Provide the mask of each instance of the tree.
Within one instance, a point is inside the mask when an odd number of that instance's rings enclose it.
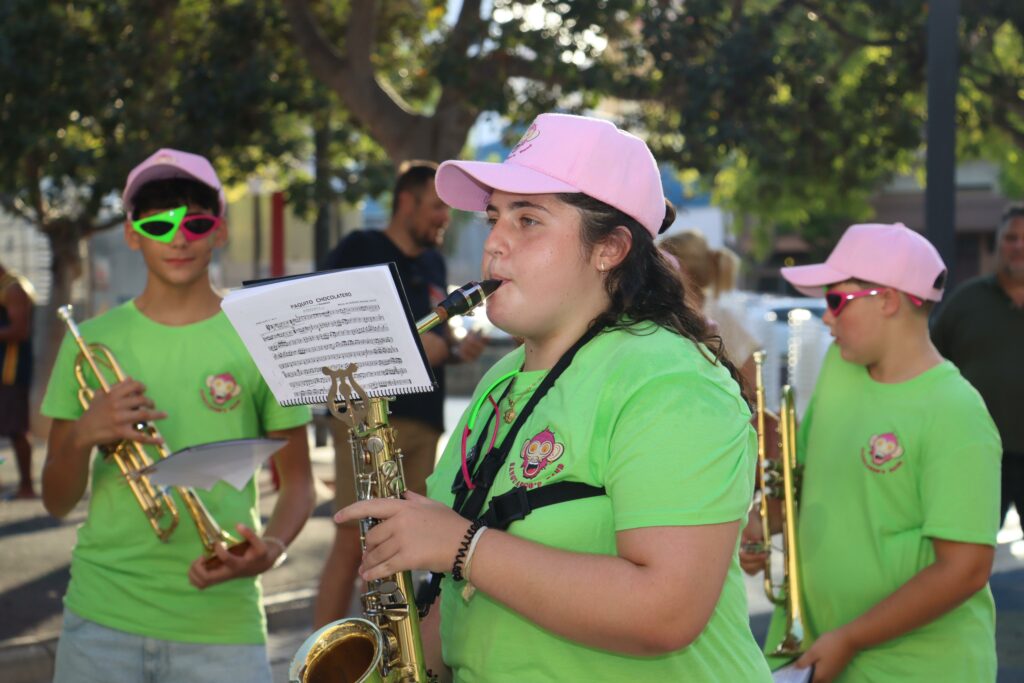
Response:
[[[80,246],[84,238],[123,221],[117,195],[131,167],[161,146],[180,147],[212,157],[224,181],[237,180],[267,161],[285,156],[305,139],[305,133],[290,116],[289,101],[302,98],[288,72],[297,68],[272,47],[284,31],[284,19],[273,2],[140,2],[132,0],[74,0],[64,3],[41,3],[30,0],[10,0],[0,5],[0,80],[6,87],[0,106],[0,206],[28,220],[48,237],[52,252],[53,292],[51,308],[69,300],[71,284],[81,271]],[[48,368],[63,330],[53,325],[43,366]]]
[[[571,106],[586,107],[613,82],[610,75],[618,65],[600,59],[607,44],[623,44],[621,54],[629,53],[625,41],[633,36],[631,20],[643,3],[632,0],[605,0],[591,3],[545,0],[533,3],[493,0],[489,16],[482,16],[481,0],[464,0],[454,25],[445,24],[445,0],[375,2],[371,0],[321,3],[314,12],[307,0],[284,0],[294,36],[314,75],[334,92],[353,118],[386,152],[395,163],[412,158],[440,160],[459,156],[478,114],[486,110],[524,118],[540,109]]]
[[[307,0],[285,0],[293,32],[315,75],[335,92],[353,118],[395,161],[411,157],[447,158],[459,155],[469,127],[480,111],[496,111],[523,122],[542,109],[581,110],[602,100],[630,128],[644,133],[659,158],[703,179],[719,204],[735,212],[764,257],[775,234],[793,232],[806,237],[817,251],[826,250],[850,222],[870,218],[872,194],[895,174],[923,174],[926,109],[926,28],[929,4],[921,0],[639,0],[635,2],[494,1],[488,16],[481,16],[482,2],[464,2],[453,25],[445,25],[443,0],[425,2],[356,0],[320,3],[314,12]],[[1024,106],[1019,84],[1024,80],[1024,5],[1016,0],[983,0],[962,4],[958,150],[960,159],[982,156],[1001,163],[1004,192],[1024,194],[1024,173],[1019,151],[1024,138]]]
[[[707,0],[649,3],[642,15],[640,44],[650,68],[642,82],[649,90],[637,95],[646,104],[635,114],[636,125],[647,128],[662,154],[703,176],[719,203],[746,217],[764,255],[773,234],[780,232],[800,232],[819,250],[826,250],[849,222],[870,217],[870,195],[895,173],[923,175],[926,104],[926,42],[927,3],[917,0],[894,2],[879,0],[770,0],[724,3]],[[1023,186],[1017,149],[1024,140],[1024,106],[1018,90],[1023,76],[1024,4],[1010,0],[962,3],[958,148],[960,158],[984,157],[1003,163],[1004,191],[1019,193]]]

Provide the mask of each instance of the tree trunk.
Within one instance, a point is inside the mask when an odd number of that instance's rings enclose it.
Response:
[[[352,116],[385,150],[396,166],[409,159],[441,161],[458,157],[479,112],[457,88],[443,85],[438,105],[432,114],[427,115],[411,112],[377,82],[372,55],[377,34],[376,27],[377,12],[372,0],[352,0],[348,21],[344,50],[340,51],[324,36],[305,0],[284,0],[296,44],[305,56],[314,76],[337,94]],[[467,2],[460,14],[459,25],[478,22],[479,2]]]
[[[72,284],[82,273],[83,266],[80,254],[80,233],[79,226],[67,222],[44,225],[41,230],[48,237],[51,250],[51,264],[52,284],[50,300],[42,312],[44,340],[41,356],[36,364],[36,381],[45,386],[48,382],[59,347],[67,331],[66,326],[59,321],[55,313],[58,307],[71,303]],[[79,311],[76,317],[80,319],[83,312]]]
[[[329,146],[331,134],[329,111],[325,108],[314,119],[314,143],[315,153],[314,201],[316,208],[316,218],[314,226],[313,263],[314,269],[321,268],[328,253],[333,246],[330,231],[330,215],[331,203]]]

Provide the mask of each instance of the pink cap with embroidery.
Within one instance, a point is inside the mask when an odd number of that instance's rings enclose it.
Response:
[[[607,121],[588,117],[559,114],[543,114],[537,117],[503,163],[468,161],[446,161],[439,167],[435,180],[436,191],[441,199],[454,208],[470,211],[485,210],[492,192],[496,190],[520,194],[582,193],[607,204],[635,219],[654,236],[658,234],[666,215],[666,207],[659,170],[652,154],[644,142]]]
[[[825,262],[821,264],[781,268],[781,275],[806,296],[820,297],[825,286],[853,279],[886,286],[925,300],[939,301],[942,296],[947,270],[938,252],[925,237],[900,223],[892,224],[860,224],[849,226]]]
[[[130,172],[122,196],[122,200],[126,213],[130,214],[133,207],[132,201],[135,194],[144,184],[154,181],[179,178],[195,180],[217,191],[219,202],[219,215],[223,217],[226,203],[223,188],[214,168],[208,159],[199,155],[169,148],[162,148],[143,161]]]

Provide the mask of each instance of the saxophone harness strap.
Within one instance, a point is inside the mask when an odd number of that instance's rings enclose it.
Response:
[[[469,469],[473,471],[471,490],[464,480],[462,470],[457,473],[451,490],[456,494],[453,509],[469,520],[482,519],[486,526],[505,531],[512,523],[523,519],[536,509],[574,500],[605,495],[605,489],[578,482],[563,481],[532,489],[514,487],[506,493],[491,498],[488,508],[481,516],[481,511],[498,472],[506,460],[519,431],[535,407],[571,363],[578,351],[605,328],[601,325],[595,325],[588,330],[558,361],[535,391],[498,447],[490,449],[475,468],[476,462],[488,430],[486,426],[481,431],[468,463]],[[443,574],[432,572],[430,583],[424,584],[417,598],[421,617],[425,615],[439,594]],[[497,410],[490,418],[497,419]]]

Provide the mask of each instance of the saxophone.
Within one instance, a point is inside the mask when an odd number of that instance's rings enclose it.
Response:
[[[294,657],[289,672],[290,683],[428,683],[436,679],[426,670],[420,634],[420,617],[413,599],[414,589],[410,571],[406,571],[368,582],[368,590],[361,594],[363,618],[349,618],[332,622],[310,635]],[[353,364],[337,369],[325,367],[322,371],[332,379],[327,406],[332,415],[348,424],[358,501],[379,498],[400,498],[405,490],[401,452],[396,443],[395,430],[388,425],[388,398],[369,398],[354,377],[357,367]],[[500,285],[500,281],[488,280],[481,283],[471,282],[454,291],[429,314],[416,323],[417,333],[422,334],[453,316],[469,313]],[[378,520],[366,518],[360,521],[361,546],[365,552],[365,536]]]

